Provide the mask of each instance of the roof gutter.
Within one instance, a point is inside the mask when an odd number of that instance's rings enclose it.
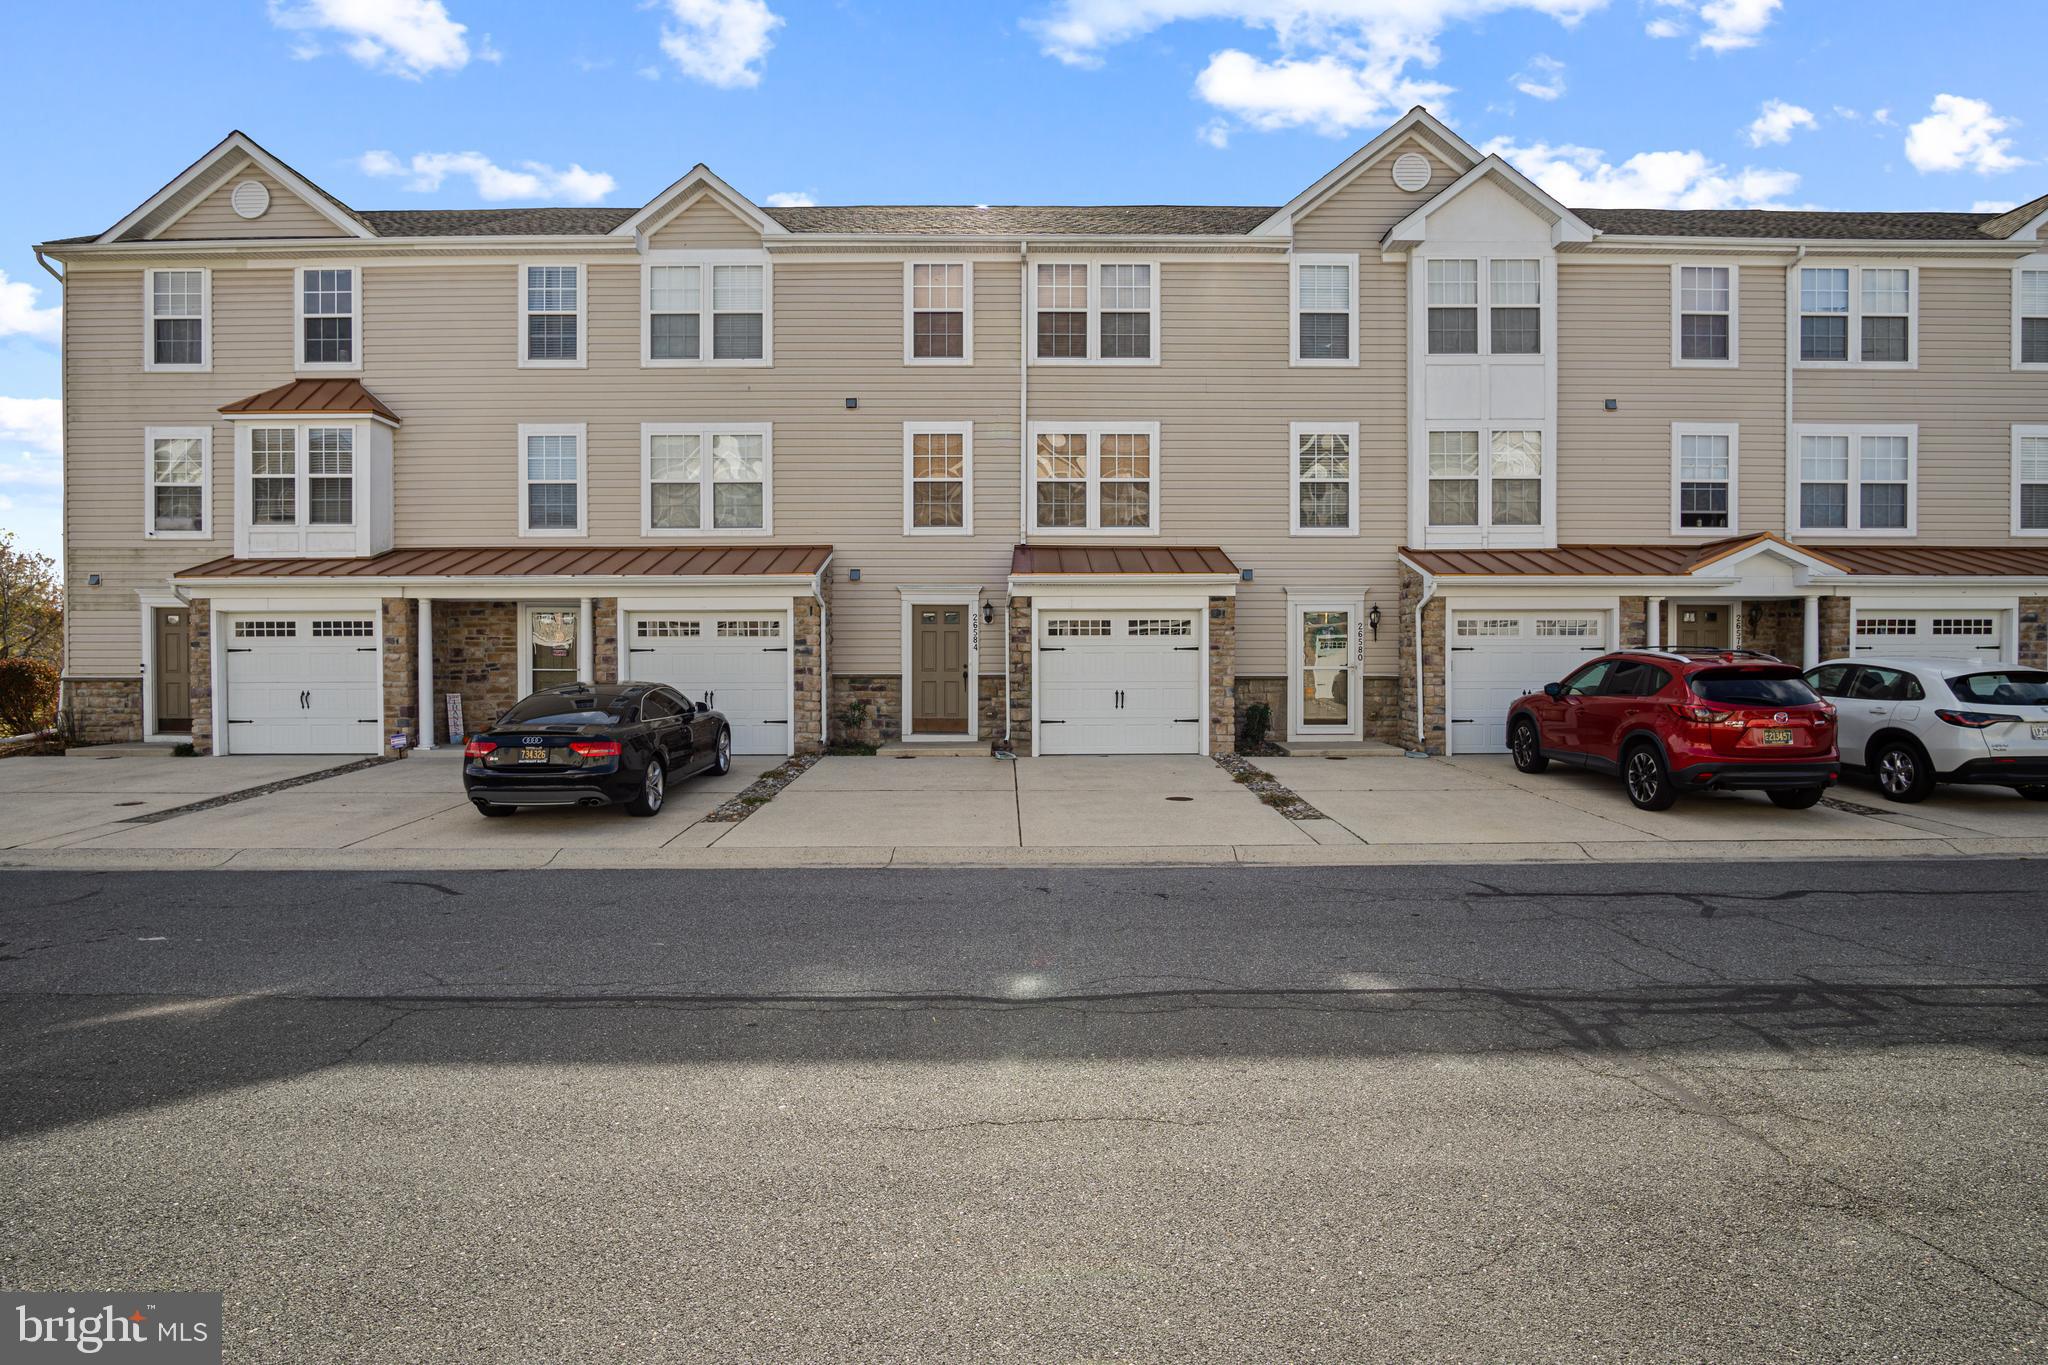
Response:
[[[42,268],[62,285],[65,283],[65,276],[52,266],[50,262],[45,256],[43,248],[39,246],[33,249],[36,261]]]

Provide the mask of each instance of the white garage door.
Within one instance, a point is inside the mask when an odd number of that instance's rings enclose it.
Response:
[[[1188,612],[1058,611],[1041,616],[1036,697],[1040,754],[1200,753],[1202,748],[1204,663],[1197,616]]]
[[[1855,652],[1913,659],[2000,662],[2005,658],[2004,612],[1999,610],[1977,611],[1868,611],[1859,611],[1856,622]]]
[[[1452,745],[1456,753],[1497,753],[1507,751],[1505,728],[1507,710],[1517,698],[1563,678],[1587,660],[1607,651],[1605,615],[1597,612],[1502,612],[1461,612],[1453,614],[1448,695]]]
[[[227,733],[226,752],[235,754],[377,753],[381,747],[382,697],[380,661],[374,616],[338,614],[268,614],[224,617]]]
[[[629,615],[627,677],[634,681],[665,683],[694,701],[705,700],[730,721],[735,753],[779,755],[793,752],[789,629],[787,613],[640,612]]]

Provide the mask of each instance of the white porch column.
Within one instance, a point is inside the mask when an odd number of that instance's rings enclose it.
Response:
[[[1819,597],[1810,595],[1803,600],[1803,616],[1802,666],[1809,669],[1821,663],[1820,646]]]
[[[417,651],[417,700],[419,727],[419,750],[435,749],[436,720],[433,667],[433,653],[432,598],[421,597],[418,601]],[[450,744],[462,744],[464,736],[451,735]]]
[[[594,671],[594,624],[592,620],[592,598],[582,596],[577,603],[577,618],[578,680],[595,682]]]
[[[1647,601],[1647,646],[1652,649],[1662,648],[1662,631],[1665,599],[1660,597],[1649,597]]]

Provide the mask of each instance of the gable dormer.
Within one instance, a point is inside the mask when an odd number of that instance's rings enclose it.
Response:
[[[1482,159],[1479,152],[1419,106],[1354,153],[1254,229],[1252,236],[1290,236],[1297,251],[1323,252],[1372,250],[1392,225],[1459,178]]]
[[[375,234],[353,211],[281,162],[240,131],[231,134],[96,240],[103,243],[121,241],[334,238],[368,238]]]
[[[611,236],[637,238],[643,251],[705,251],[760,250],[766,237],[786,235],[786,229],[701,163],[612,231]]]

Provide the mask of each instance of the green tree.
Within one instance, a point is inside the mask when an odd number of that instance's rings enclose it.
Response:
[[[21,658],[37,660],[56,670],[62,664],[63,586],[55,563],[48,556],[19,547],[13,532],[0,531],[0,659]]]

